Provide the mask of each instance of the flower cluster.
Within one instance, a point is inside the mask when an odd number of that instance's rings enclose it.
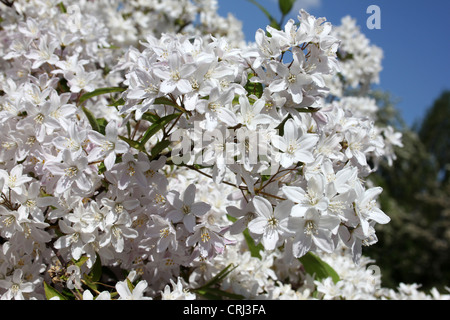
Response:
[[[327,282],[318,283],[301,268],[301,258],[311,253],[331,255],[345,245],[356,263],[362,260],[362,246],[376,243],[375,225],[389,223],[389,218],[376,204],[382,190],[363,181],[381,159],[394,160],[393,146],[401,144],[401,136],[392,129],[375,126],[375,101],[362,97],[343,97],[328,88],[352,76],[367,82],[367,76],[353,76],[344,65],[360,57],[347,28],[335,29],[323,18],[315,18],[303,10],[280,31],[271,27],[256,32],[255,43],[246,45],[235,17],[219,18],[216,0],[188,1],[83,1],[76,5],[65,1],[19,0],[0,4],[0,115],[0,249],[0,294],[3,299],[194,299],[210,287],[236,297],[296,298],[309,297],[315,289],[325,297],[352,297],[351,293],[331,295]],[[376,71],[365,71],[366,63],[357,63],[349,69],[375,77]],[[292,286],[279,280],[288,278],[300,289],[294,293]],[[332,290],[345,290],[340,285]]]

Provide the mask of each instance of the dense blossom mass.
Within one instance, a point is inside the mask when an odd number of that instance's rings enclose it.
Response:
[[[113,1],[17,0],[0,3],[0,193],[0,294],[2,299],[198,299],[220,293],[225,297],[252,299],[358,299],[449,298],[434,291],[429,297],[414,285],[401,285],[398,290],[382,289],[379,276],[366,268],[372,262],[362,255],[362,247],[377,243],[376,226],[391,221],[376,202],[382,189],[365,181],[381,161],[395,161],[394,146],[401,146],[401,135],[392,128],[376,126],[376,101],[368,96],[370,85],[378,81],[383,51],[369,43],[349,16],[337,27],[302,10],[279,30],[269,26],[256,31],[254,42],[245,43],[240,24],[231,14],[226,19],[217,15],[217,0]],[[339,279],[307,272],[310,258],[333,267]]]

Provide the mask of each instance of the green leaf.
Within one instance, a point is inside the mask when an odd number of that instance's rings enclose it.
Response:
[[[98,123],[96,118],[95,117],[87,108],[83,107],[82,108],[82,109],[86,116],[94,131],[100,132],[100,126]]]
[[[59,297],[61,301],[62,300],[68,300],[68,299],[54,288],[53,287],[49,285],[44,281],[44,290],[47,301],[54,297]]]
[[[245,297],[241,295],[228,292],[215,288],[204,288],[197,291],[195,292],[201,295],[210,300],[222,300],[224,297],[235,300],[241,300],[245,299]]]
[[[135,287],[132,283],[128,277],[126,279],[128,288],[129,288],[132,293]]]
[[[213,278],[200,288],[198,289],[203,289],[209,287],[210,287],[219,283],[230,273],[236,268],[237,268],[237,265],[230,264],[222,270],[215,276]]]
[[[281,28],[275,18],[270,14],[268,10],[255,0],[247,0],[259,8],[266,16],[269,19],[270,23],[271,26],[279,30],[281,30]]]
[[[144,134],[142,138],[139,143],[140,143],[140,149],[144,149],[144,146],[147,141],[155,134],[165,126],[166,124],[180,116],[180,113],[174,113],[161,118],[160,118],[150,126]]]
[[[280,9],[282,14],[285,15],[289,14],[289,13],[292,9],[293,6],[296,1],[297,0],[279,0],[279,7]]]
[[[105,129],[108,123],[106,119],[104,118],[97,118],[96,121],[99,127],[99,132],[104,135],[105,135]]]
[[[165,105],[169,105],[180,111],[184,112],[186,111],[182,108],[175,102],[165,97],[160,97],[155,99],[154,104]]]
[[[263,246],[260,242],[257,246],[255,243],[248,230],[247,228],[243,233],[245,239],[250,252],[252,257],[256,257],[257,258],[262,259],[260,252],[260,251],[265,249],[264,248]],[[237,219],[229,215],[227,215],[228,220],[235,222]]]
[[[89,99],[96,96],[104,94],[111,93],[122,92],[126,90],[126,88],[116,87],[108,87],[104,88],[100,88],[95,90],[94,91],[83,94],[80,98],[79,101],[80,104]]]
[[[140,146],[139,142],[133,140],[120,135],[118,137],[122,140],[128,143],[131,147],[136,149],[139,150],[140,150]]]
[[[246,85],[245,84],[245,88],[248,93],[256,95],[260,99],[262,95],[264,90],[262,84],[257,82],[251,82],[251,79],[254,75],[250,73],[248,76],[248,81]]]
[[[151,153],[152,157],[154,157],[161,153],[161,151],[162,151],[169,146],[171,142],[168,140],[163,140],[159,142],[151,149]]]
[[[97,252],[96,256],[96,260],[89,275],[90,275],[92,281],[94,282],[98,282],[100,279],[102,275],[102,266],[100,257]]]
[[[107,106],[110,106],[117,107],[125,104],[125,100],[123,98],[119,98],[121,99],[115,100],[114,99],[112,103]]]
[[[86,256],[82,256],[79,260],[75,261],[74,260],[75,265],[79,267],[80,269],[89,258]]]
[[[332,267],[317,256],[310,252],[308,252],[302,257],[298,259],[302,264],[306,272],[312,276],[315,275],[315,280],[322,280],[326,278],[331,277],[335,284],[340,280],[340,278],[336,271]]]
[[[160,118],[159,116],[150,112],[147,112],[143,114],[141,119],[148,121],[152,123],[153,123],[159,120]]]
[[[243,233],[243,234],[252,257],[256,257],[257,258],[262,259],[260,252],[262,250],[264,250],[263,246],[260,242],[257,246],[255,243],[248,230],[247,228]]]
[[[66,7],[64,6],[63,2],[60,2],[58,5],[59,8],[62,13],[67,13]]]

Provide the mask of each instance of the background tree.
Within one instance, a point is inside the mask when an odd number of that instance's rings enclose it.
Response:
[[[449,152],[450,142],[448,138],[450,131],[450,91],[442,94],[428,111],[422,122],[412,128],[406,126],[395,108],[395,102],[388,93],[376,92],[372,95],[377,99],[380,108],[378,120],[394,126],[404,134],[402,140],[404,147],[396,150],[397,159],[391,167],[382,163],[379,170],[370,178],[385,189],[380,198],[381,209],[388,213],[392,219],[391,224],[380,226],[377,230],[379,242],[377,246],[366,248],[365,254],[375,259],[383,271],[383,284],[392,288],[400,282],[411,283],[421,283],[424,289],[429,289],[434,286],[442,288],[450,282],[450,215]]]

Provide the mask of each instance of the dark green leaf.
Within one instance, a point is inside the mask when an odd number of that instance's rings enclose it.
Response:
[[[163,140],[159,142],[151,149],[151,153],[152,157],[154,157],[159,154],[166,148],[170,145],[171,142],[168,140]]]
[[[107,106],[112,106],[117,107],[125,104],[125,100],[122,98],[121,98],[117,100],[112,102],[112,103]]]
[[[228,292],[215,288],[204,288],[197,291],[195,292],[203,296],[208,299],[213,300],[220,300],[224,298],[224,297],[235,300],[241,300],[245,299],[245,297],[241,295]]]
[[[95,117],[87,108],[83,107],[82,108],[82,109],[92,127],[93,130],[99,132],[100,132],[100,127],[98,123],[96,118]]]
[[[326,278],[331,277],[336,284],[340,279],[340,278],[336,271],[332,267],[317,256],[310,252],[306,253],[304,256],[298,259],[302,264],[306,272],[312,276],[315,275],[315,280],[322,280]]]
[[[104,135],[105,135],[105,129],[108,123],[106,119],[102,118],[97,118],[96,120],[99,127],[99,132]]]
[[[100,88],[95,90],[91,92],[86,93],[81,96],[79,100],[79,103],[82,103],[87,100],[93,97],[104,94],[111,93],[122,92],[126,90],[126,88],[116,87],[107,87],[105,88]]]
[[[296,1],[297,0],[279,0],[279,7],[283,15],[287,15],[291,11],[293,6]]]
[[[61,12],[63,13],[67,13],[66,7],[64,6],[63,2],[60,2],[58,5],[60,9]]]
[[[74,262],[77,267],[81,268],[86,262],[89,258],[86,256],[82,256],[78,261]]]
[[[250,235],[248,229],[246,229],[243,233],[245,239],[250,252],[252,257],[256,257],[257,258],[262,259],[261,254],[260,256],[260,251],[264,249],[261,243],[260,242],[257,246],[255,243],[253,239]],[[237,219],[229,215],[227,215],[228,220],[235,222]]]
[[[143,149],[146,142],[155,134],[160,130],[168,123],[172,120],[175,119],[180,116],[180,113],[175,113],[166,116],[159,119],[149,127],[145,133],[140,141],[140,148]]]
[[[142,117],[143,120],[146,120],[152,123],[153,123],[159,120],[161,118],[157,115],[149,112],[147,112],[143,114]]]
[[[249,74],[247,83],[245,86],[245,88],[248,93],[256,95],[259,98],[261,98],[264,88],[263,90],[263,85],[260,83],[255,82],[251,82],[251,78],[253,77],[253,74]]]
[[[155,99],[154,104],[164,105],[168,105],[172,106],[177,109],[181,108],[173,101],[165,97],[160,97]]]
[[[262,244],[260,242],[257,246],[249,233],[248,229],[246,229],[243,233],[243,234],[252,257],[256,257],[257,258],[262,259],[260,252],[263,248]]]
[[[61,301],[62,300],[68,300],[68,299],[54,288],[53,287],[49,285],[44,281],[44,290],[47,301],[54,297],[59,297]]]
[[[119,134],[119,138],[124,141],[128,143],[131,147],[139,150],[140,149],[140,145],[139,142],[132,140],[123,136],[120,136]]]
[[[90,273],[91,280],[94,282],[98,282],[100,279],[102,275],[102,266],[100,257],[97,252],[96,256],[96,260]]]

